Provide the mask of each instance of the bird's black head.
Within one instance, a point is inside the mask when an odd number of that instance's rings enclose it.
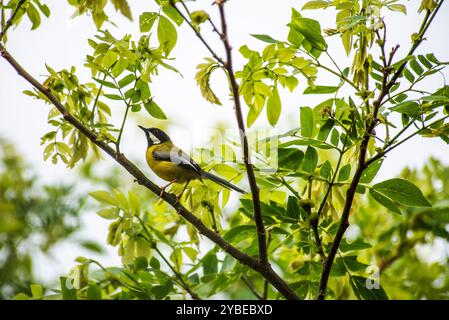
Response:
[[[148,144],[148,148],[149,147],[153,145],[160,144],[171,140],[170,138],[165,132],[158,128],[146,128],[142,126],[137,126],[144,131],[147,139]]]

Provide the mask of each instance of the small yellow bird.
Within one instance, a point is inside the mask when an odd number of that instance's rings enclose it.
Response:
[[[172,143],[171,139],[165,132],[158,128],[146,128],[139,125],[138,127],[144,131],[147,139],[148,145],[146,152],[146,159],[149,166],[159,177],[170,182],[166,186],[162,187],[161,195],[167,187],[173,183],[186,183],[181,193],[177,198],[181,197],[190,181],[194,179],[198,179],[202,181],[203,178],[211,180],[223,187],[234,190],[241,193],[246,193],[245,191],[217,176],[205,171],[192,159],[183,151]]]

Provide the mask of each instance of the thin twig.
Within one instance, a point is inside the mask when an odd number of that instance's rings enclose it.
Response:
[[[171,264],[168,260],[163,254],[157,246],[156,242],[153,239],[147,228],[147,227],[143,220],[137,215],[135,215],[139,222],[143,228],[148,238],[148,239],[144,237],[144,239],[148,241],[152,247],[158,254],[163,260],[180,282],[181,285],[186,292],[195,300],[201,300],[201,298],[194,292],[192,290],[188,284],[185,281],[182,276]]]
[[[248,140],[242,113],[241,102],[239,94],[239,87],[234,74],[232,56],[232,48],[229,42],[224,6],[224,1],[220,1],[216,0],[216,4],[218,5],[221,19],[221,39],[224,45],[226,53],[226,60],[225,67],[227,71],[235,106],[235,113],[240,135],[243,152],[243,161],[246,169],[253,200],[254,216],[258,236],[259,258],[262,265],[269,265],[267,250],[267,242],[266,233],[262,216],[259,194],[259,190],[250,158]]]
[[[12,13],[10,18],[8,19],[4,25],[4,28],[2,25],[2,29],[0,33],[0,41],[2,41],[4,36],[13,23],[14,19],[16,16],[19,10],[26,1],[27,0],[20,0],[15,9]]]
[[[255,295],[257,299],[261,300],[265,300],[257,291],[254,287],[249,278],[245,275],[243,275],[242,278],[243,281],[250,291]]]

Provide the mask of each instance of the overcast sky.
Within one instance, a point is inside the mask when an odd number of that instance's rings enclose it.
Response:
[[[234,114],[223,77],[218,76],[213,79],[213,87],[223,103],[221,107],[210,105],[202,98],[194,80],[195,68],[208,53],[187,26],[183,25],[178,34],[178,44],[171,54],[176,58],[172,63],[183,74],[183,78],[172,72],[162,70],[151,86],[153,94],[174,125],[170,132],[175,143],[184,148],[199,147],[208,142],[208,132],[198,128],[212,129],[219,123],[235,129]],[[86,40],[96,34],[95,26],[89,17],[84,16],[71,19],[74,10],[63,1],[49,1],[52,13],[51,18],[43,20],[40,29],[31,32],[28,21],[9,33],[8,49],[29,72],[40,80],[46,75],[45,62],[57,70],[75,65],[81,81],[88,82],[89,73],[83,66],[85,55],[91,52]],[[49,106],[25,96],[21,92],[31,87],[4,62],[0,60],[0,136],[14,142],[17,148],[25,157],[26,162],[32,165],[47,182],[59,181],[68,182],[73,181],[73,174],[63,166],[44,163],[39,138],[49,130],[46,121]],[[236,70],[240,69],[243,62],[236,49],[247,43],[251,48],[262,49],[264,44],[253,38],[249,34],[268,34],[277,39],[285,39],[288,31],[286,25],[290,18],[291,6],[299,10],[306,1],[230,0],[227,6],[230,40],[234,48]],[[431,154],[449,164],[449,147],[441,141],[417,138],[391,154],[385,162],[380,178],[391,178],[405,166],[419,167]],[[401,43],[399,54],[403,56],[410,46],[410,35],[419,28],[420,20],[416,13],[419,1],[405,2],[409,9],[408,17],[398,13],[386,15],[388,30],[388,48]],[[424,53],[433,52],[440,60],[449,61],[449,43],[446,38],[449,27],[449,6],[446,2],[427,34],[428,39],[419,50]],[[102,28],[108,28],[116,38],[130,32],[137,41],[139,37],[138,16],[143,11],[158,11],[153,1],[129,0],[135,20],[131,22],[109,10],[117,27],[105,24]],[[301,96],[302,89],[292,93],[282,92],[283,113],[280,120],[282,132],[299,125],[299,106],[313,105],[317,98]],[[122,151],[142,163],[146,141],[135,131],[135,119],[128,124],[130,130],[123,136]],[[85,253],[72,249],[69,242],[60,246],[55,252],[59,262],[51,266],[52,270],[39,270],[49,276],[68,271],[75,257]],[[82,236],[88,236],[104,243],[108,224],[102,219],[90,213],[85,220],[88,228],[82,232]],[[305,16],[318,19],[324,28],[334,28],[334,21],[330,11],[303,11]],[[344,64],[347,60],[338,37],[326,39],[336,60]],[[212,0],[196,1],[193,7],[207,10],[215,18],[217,8],[210,6]],[[205,27],[209,41],[222,54],[221,42]],[[443,77],[437,78],[425,85],[430,91],[443,84]],[[154,125],[158,125],[142,111],[138,119]],[[256,123],[255,128],[269,126],[263,114]],[[118,263],[117,255],[112,254],[102,259],[107,263]],[[335,79],[322,78],[318,84],[335,85]],[[121,111],[122,106],[117,105],[115,111]],[[299,88],[304,89],[306,85],[302,83]],[[150,169],[143,168],[148,174]]]

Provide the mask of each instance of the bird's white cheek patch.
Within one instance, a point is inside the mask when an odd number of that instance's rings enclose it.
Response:
[[[158,144],[162,142],[153,134],[154,133],[149,132],[150,138],[152,140],[153,144]]]

